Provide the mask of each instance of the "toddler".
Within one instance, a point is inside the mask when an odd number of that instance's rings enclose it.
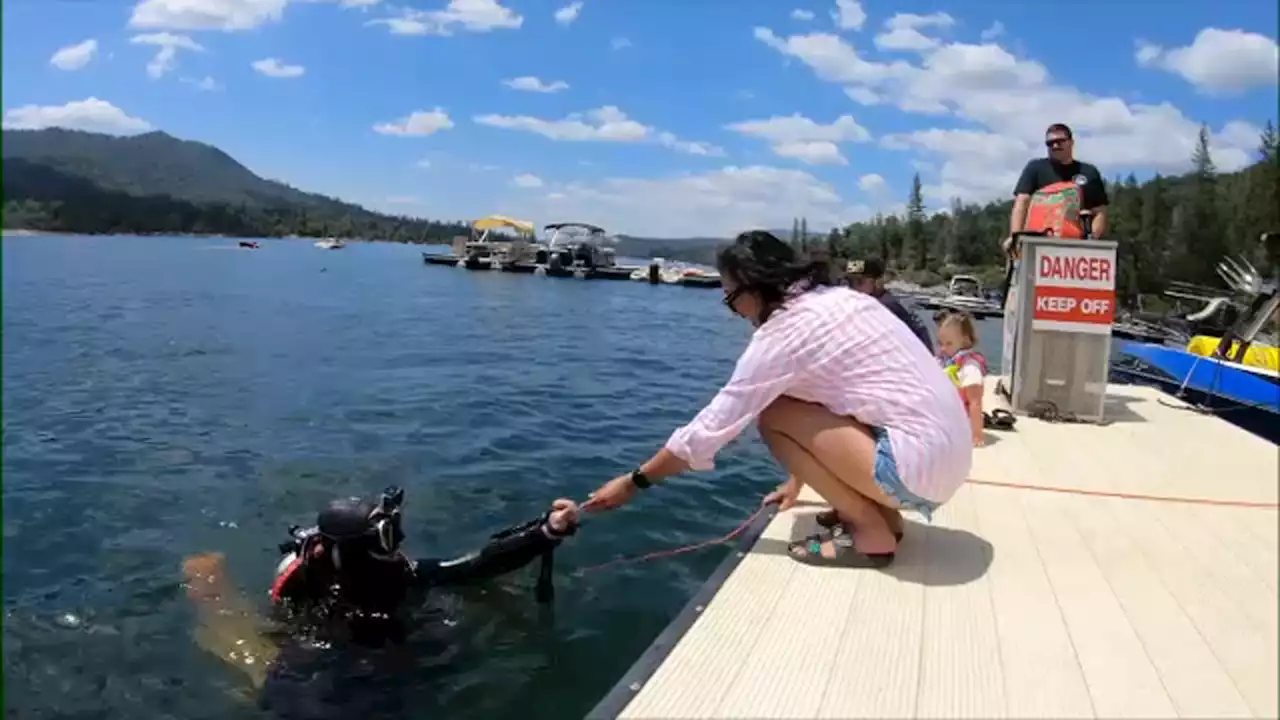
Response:
[[[982,447],[985,443],[983,429],[984,425],[983,404],[984,380],[987,373],[987,362],[981,353],[974,349],[977,344],[977,337],[973,319],[968,313],[948,313],[939,321],[938,340],[941,358],[946,371],[961,393],[970,422],[974,447]]]

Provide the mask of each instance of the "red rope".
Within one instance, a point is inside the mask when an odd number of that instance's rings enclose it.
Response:
[[[738,526],[725,536],[671,549],[652,552],[636,556],[617,558],[607,562],[580,569],[576,574],[581,575],[616,566],[650,561],[651,560],[671,557],[712,546],[726,544],[740,535],[761,515],[770,507],[762,506],[754,512]]]

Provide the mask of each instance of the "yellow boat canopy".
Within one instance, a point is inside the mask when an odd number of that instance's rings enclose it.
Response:
[[[512,228],[523,234],[533,235],[536,230],[534,223],[497,215],[492,215],[473,222],[473,228],[477,230],[485,230],[507,228]]]

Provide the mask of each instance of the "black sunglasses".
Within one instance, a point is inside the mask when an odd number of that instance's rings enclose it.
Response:
[[[724,294],[723,301],[724,305],[730,310],[736,313],[736,309],[734,308],[734,304],[739,297],[745,292],[745,287],[739,286],[729,292]]]
[[[1070,140],[1070,138],[1057,138],[1053,139],[1045,140],[1045,146],[1049,148],[1057,148],[1066,145]]]

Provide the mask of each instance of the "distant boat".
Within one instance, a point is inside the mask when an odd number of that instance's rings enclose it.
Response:
[[[339,238],[330,237],[316,242],[314,244],[317,248],[334,250],[345,248],[345,242]]]
[[[967,275],[955,275],[951,279],[947,296],[936,302],[936,309],[947,310],[959,312],[966,312],[978,319],[1001,316],[1003,312],[999,303],[984,297],[981,284],[977,278]]]
[[[260,243],[256,241],[248,241],[242,240],[238,242],[238,246],[243,248],[256,249],[260,248]]]

